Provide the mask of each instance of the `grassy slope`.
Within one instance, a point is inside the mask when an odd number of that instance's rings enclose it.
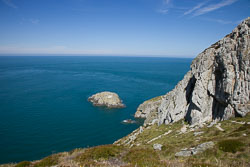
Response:
[[[221,127],[225,131],[220,131],[215,125],[209,128],[205,125],[204,127],[195,129],[188,126],[186,133],[181,133],[180,130],[186,124],[182,121],[169,125],[162,125],[160,126],[154,125],[143,127],[143,132],[139,133],[139,129],[134,131],[133,133],[117,141],[116,144],[99,146],[85,149],[76,149],[70,152],[55,154],[38,161],[29,162],[25,161],[18,164],[1,165],[4,166],[15,166],[19,167],[30,166],[38,167],[58,165],[59,166],[122,166],[126,167],[139,166],[141,167],[146,166],[150,167],[161,166],[181,166],[185,167],[192,166],[199,166],[203,167],[208,166],[250,166],[250,123],[250,113],[245,118],[233,118],[233,119],[221,122]],[[175,153],[184,148],[194,147],[208,141],[212,141],[215,143],[215,147],[204,152],[190,157],[175,157]],[[163,145],[162,151],[157,151],[153,150],[153,144],[158,143]],[[193,132],[203,132],[203,134],[195,136]],[[159,135],[163,136],[151,142],[147,143],[152,139],[158,137]],[[135,139],[131,141],[131,136],[138,133]],[[244,122],[246,124],[240,124],[231,121]],[[161,135],[170,131],[172,131],[166,135]],[[191,131],[192,128],[195,131]]]

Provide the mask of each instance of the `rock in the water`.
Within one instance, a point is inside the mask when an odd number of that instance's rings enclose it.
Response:
[[[172,91],[165,95],[159,106],[157,115],[158,119],[158,124],[167,124],[184,119],[191,124],[201,124],[205,122],[225,120],[237,116],[245,116],[250,110],[250,16],[234,29],[233,32],[200,53],[193,61],[191,65],[191,70],[185,75],[183,80],[180,81]],[[150,115],[150,112],[145,112],[146,121],[151,120],[151,118],[146,115]]]
[[[129,124],[133,124],[137,122],[135,120],[127,119],[125,120],[123,120],[122,123]]]
[[[162,149],[162,145],[157,143],[153,145],[154,150],[161,150]]]
[[[104,92],[103,92],[95,94],[88,98],[88,102],[89,101],[93,103],[93,105],[98,106],[105,106],[109,108],[122,108],[126,106],[122,103],[122,101],[116,93],[106,91]]]

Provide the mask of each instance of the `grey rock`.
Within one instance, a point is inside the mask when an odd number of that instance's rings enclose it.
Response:
[[[206,150],[214,147],[215,143],[214,145],[214,142],[210,141],[210,142],[203,143],[199,145],[192,150],[192,153],[193,155],[204,152]]]
[[[187,125],[183,125],[183,126],[180,130],[181,133],[186,133],[187,131]]]
[[[136,112],[134,116],[136,118],[147,118],[144,123],[147,124],[153,123],[151,122],[154,121],[155,123],[155,118],[157,121],[158,115],[158,108],[160,105],[162,101],[163,97],[164,96],[158,96],[160,97],[156,97],[146,101],[139,105],[139,107],[138,107]]]
[[[206,127],[210,128],[214,126],[215,124],[216,126],[217,121],[213,121]]]
[[[158,119],[153,119],[151,122],[152,126],[153,125],[157,123],[158,125]]]
[[[201,153],[208,149],[213,148],[215,144],[211,141],[209,142],[203,143],[193,148],[186,149],[188,148],[183,149],[179,152],[176,153],[175,156],[181,156],[185,157]]]
[[[158,136],[148,141],[147,144],[148,144],[156,140],[160,139],[160,138],[169,134],[173,131],[171,130],[170,130],[166,132],[165,133]]]
[[[218,130],[219,130],[223,132],[225,130],[221,128],[221,124],[220,123],[215,126]]]
[[[239,124],[244,125],[246,122],[241,121],[243,122],[232,121],[230,122]],[[249,122],[249,124],[250,124],[250,123]]]
[[[141,127],[140,125],[139,131],[140,135],[144,130],[142,126]]]
[[[205,132],[194,132],[194,136],[197,136],[203,134]]]
[[[137,122],[135,120],[127,119],[125,120],[123,120],[122,123],[127,124],[133,124]]]
[[[153,145],[154,150],[161,150],[162,149],[162,145],[157,143]]]
[[[116,93],[106,91],[104,92],[103,92],[95,94],[88,98],[88,102],[89,101],[94,104],[92,105],[99,106],[105,106],[109,108],[122,108],[126,106],[122,103],[122,101]]]
[[[200,53],[192,62],[190,71],[184,76],[183,80],[180,81],[173,90],[166,94],[162,100],[157,103],[153,109],[144,109],[139,115],[146,118],[145,122],[150,122],[152,118],[151,114],[157,116],[159,125],[172,123],[184,119],[192,125],[194,124],[199,125],[206,122],[227,120],[232,117],[239,116],[245,116],[250,110],[250,31],[250,17],[246,19],[229,34],[222,39]],[[158,108],[157,113],[154,111]]]
[[[175,156],[180,157],[187,157],[192,155],[192,152],[189,150],[182,150],[184,151],[177,152],[175,155]]]

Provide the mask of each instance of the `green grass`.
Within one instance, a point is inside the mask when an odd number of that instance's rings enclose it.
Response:
[[[27,161],[23,161],[21,162],[20,162],[16,165],[14,166],[17,167],[27,167],[31,166],[31,162]]]
[[[210,164],[204,163],[194,163],[193,162],[192,167],[215,167],[215,166]]]
[[[232,121],[243,122],[250,122],[250,112],[246,117],[242,118],[233,118],[229,120],[221,122],[221,126],[224,130],[223,132],[219,130],[214,126],[209,128],[205,126],[195,131],[201,132],[200,131],[205,133],[194,137],[194,132],[188,132],[184,134],[180,134],[179,131],[183,125],[183,120],[169,125],[163,125],[159,126],[155,125],[149,126],[151,128],[145,128],[143,132],[137,136],[137,139],[130,144],[134,145],[133,149],[153,149],[153,144],[158,143],[163,145],[163,149],[160,151],[155,151],[160,159],[160,162],[165,162],[163,161],[172,162],[177,160],[186,166],[218,166],[218,164],[223,164],[223,166],[250,166],[250,137],[249,139],[250,132],[250,128],[249,124],[241,124],[230,122]],[[213,141],[216,145],[211,149],[204,151],[203,153],[192,156],[192,162],[189,162],[189,158],[183,157],[175,157],[175,153],[179,151],[184,148],[189,148],[194,147],[200,144],[209,141]],[[156,140],[148,144],[147,142],[152,139],[168,131],[172,129],[171,133]],[[124,137],[120,143],[128,138],[129,137]]]
[[[243,148],[244,144],[244,143],[239,140],[235,139],[226,139],[228,140],[223,140],[218,142],[218,145],[219,149],[225,152],[227,152],[236,153],[236,152],[241,150]]]
[[[34,165],[34,167],[47,167],[52,166],[58,164],[58,160],[60,155],[59,154],[55,154],[50,156],[49,156],[43,159]]]
[[[111,158],[116,157],[118,158],[122,150],[124,150],[125,149],[121,146],[111,145],[101,145],[103,146],[98,146],[91,148],[86,149],[84,152],[85,153],[80,154],[76,159],[81,164],[85,166],[89,166],[93,165],[97,166],[99,165],[95,162],[98,161],[103,161],[108,160]]]
[[[158,155],[154,150],[146,148],[133,148],[127,153],[123,159],[124,161],[129,163],[130,164],[134,166],[145,167],[157,167],[164,166],[164,165],[160,160],[159,156]]]
[[[155,97],[146,101],[150,102],[153,102],[161,100],[163,96],[159,96]]]

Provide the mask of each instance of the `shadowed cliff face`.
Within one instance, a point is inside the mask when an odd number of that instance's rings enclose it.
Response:
[[[183,80],[179,82],[173,90],[167,94],[165,99],[163,99],[158,109],[158,120],[159,124],[168,124],[184,118],[191,124],[198,124],[214,120],[224,120],[236,116],[245,116],[250,110],[250,52],[249,54],[250,46],[250,18],[248,18],[235,28],[232,33],[228,35],[199,54],[193,61],[191,65],[191,70],[185,75]]]

